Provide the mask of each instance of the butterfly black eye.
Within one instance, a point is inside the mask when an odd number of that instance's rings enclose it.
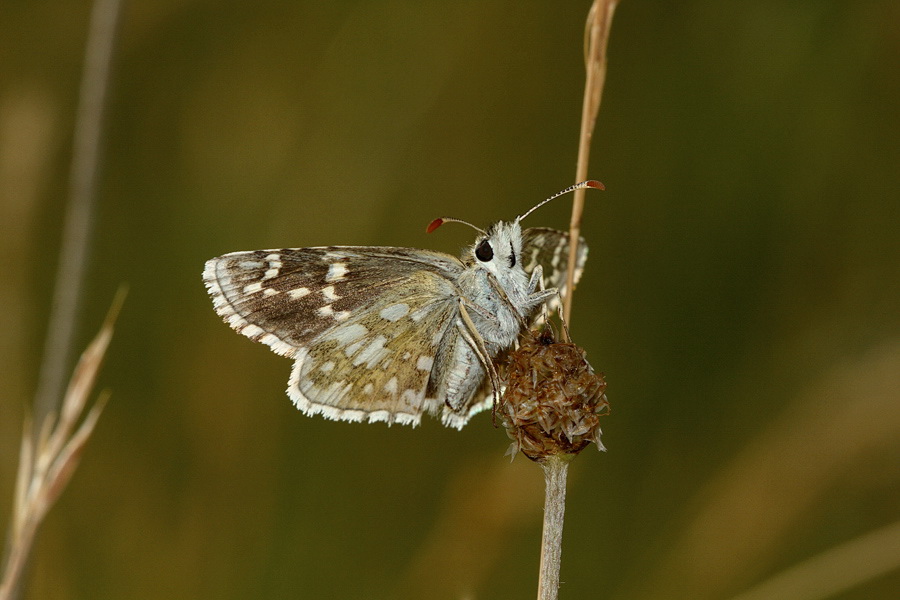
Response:
[[[479,261],[484,262],[491,261],[494,255],[493,250],[490,244],[488,239],[484,239],[477,247],[475,251],[475,254]]]

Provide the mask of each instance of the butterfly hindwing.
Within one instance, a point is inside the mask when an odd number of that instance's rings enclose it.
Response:
[[[401,294],[383,294],[374,298],[364,311],[357,311],[344,321],[318,335],[298,354],[290,379],[288,393],[298,407],[310,414],[320,413],[329,418],[353,421],[381,421],[417,424],[423,411],[436,415],[444,403],[428,393],[429,383],[440,373],[435,361],[438,343],[449,329],[455,328],[458,300],[452,282],[424,269],[411,275],[404,283]]]
[[[543,279],[545,288],[557,288],[563,297],[566,292],[566,282],[569,253],[569,233],[549,228],[527,228],[522,233],[522,248],[523,266],[526,272],[530,274],[537,265],[541,265],[543,270]],[[584,239],[579,237],[579,243],[574,281],[578,282],[582,273],[587,258],[588,248]],[[550,310],[554,310],[558,301],[547,303]]]

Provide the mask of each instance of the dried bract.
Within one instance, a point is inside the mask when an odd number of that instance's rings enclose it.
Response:
[[[606,383],[601,373],[595,373],[586,359],[584,350],[572,343],[557,342],[549,327],[540,332],[528,332],[520,342],[520,347],[509,356],[507,388],[496,408],[496,415],[513,441],[509,453],[513,454],[519,450],[533,461],[542,462],[549,456],[564,454],[575,455],[591,442],[595,442],[600,450],[604,450],[600,437],[599,417],[609,413],[609,404],[605,395]]]

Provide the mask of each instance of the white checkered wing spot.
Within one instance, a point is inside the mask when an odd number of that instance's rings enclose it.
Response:
[[[305,414],[318,414],[337,420],[418,424],[423,412],[443,417],[445,423],[459,427],[486,404],[468,405],[452,416],[442,399],[428,397],[448,365],[434,364],[438,347],[457,322],[460,293],[454,282],[465,266],[456,258],[446,254],[407,248],[375,247],[326,247],[235,252],[208,261],[203,276],[217,313],[238,332],[294,360],[287,394]]]

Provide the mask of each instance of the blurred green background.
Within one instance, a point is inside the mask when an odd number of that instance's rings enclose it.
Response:
[[[338,244],[405,245],[455,252],[472,237],[464,226],[423,233],[431,218],[449,214],[480,224],[511,217],[573,182],[583,85],[582,36],[588,2],[221,2],[167,0],[127,3],[112,83],[79,349],[89,342],[121,281],[131,287],[99,385],[114,392],[73,480],[42,528],[28,577],[27,598],[525,598],[536,590],[543,485],[540,469],[523,458],[504,459],[508,439],[483,414],[458,433],[429,420],[417,429],[338,423],[301,416],[284,394],[290,363],[233,332],[214,314],[199,277],[205,259],[234,250]],[[612,414],[604,423],[606,454],[587,449],[571,466],[561,598],[728,598],[793,566],[898,522],[900,512],[900,4],[894,1],[623,1],[611,32],[609,73],[589,170],[609,191],[589,194],[583,229],[592,253],[574,304],[573,334],[608,380]],[[22,418],[35,392],[58,252],[89,2],[3,2],[0,17],[0,514],[9,514]],[[897,597],[900,574],[896,568],[830,597],[849,599]],[[529,217],[529,225],[567,227],[570,199],[561,199]],[[862,565],[886,554],[863,543]]]

